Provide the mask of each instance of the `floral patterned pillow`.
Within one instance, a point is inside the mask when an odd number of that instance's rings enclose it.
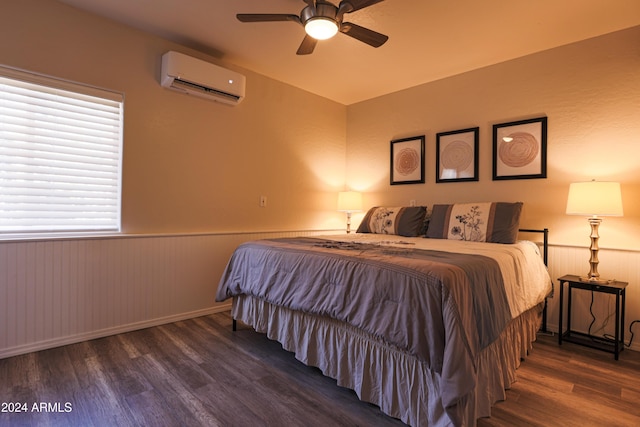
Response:
[[[433,238],[471,241],[499,243],[514,243],[517,238],[520,216],[523,204],[519,202],[512,203],[498,202],[487,202],[483,203],[473,203],[442,205],[434,205],[426,237]]]
[[[374,207],[369,210],[363,219],[357,231],[359,233],[392,234],[407,237],[414,237],[424,235],[423,226],[426,215],[426,207],[422,206],[416,207]]]

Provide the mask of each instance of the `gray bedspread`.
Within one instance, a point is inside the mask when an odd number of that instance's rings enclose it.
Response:
[[[337,319],[359,328],[420,359],[440,375],[440,391],[445,408],[454,405],[472,391],[476,383],[476,354],[495,340],[511,319],[501,272],[495,260],[484,256],[336,241],[313,238],[288,238],[282,239],[252,241],[240,245],[233,254],[219,283],[216,300],[223,301],[236,295],[246,294],[263,299],[272,304]]]

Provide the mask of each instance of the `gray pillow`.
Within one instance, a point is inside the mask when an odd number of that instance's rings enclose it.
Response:
[[[474,241],[511,244],[516,242],[519,227],[519,223],[523,202],[508,203],[504,202],[486,202],[484,203],[444,204],[434,205],[427,231],[427,237],[431,238]]]
[[[363,219],[357,231],[359,233],[392,234],[407,237],[414,237],[424,235],[423,226],[426,215],[426,207],[422,206],[410,207],[374,207],[369,210]]]

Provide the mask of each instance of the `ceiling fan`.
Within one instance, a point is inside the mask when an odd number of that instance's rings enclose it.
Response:
[[[312,53],[318,41],[333,37],[336,33],[340,32],[376,48],[381,46],[388,40],[388,36],[349,22],[343,22],[344,15],[373,5],[384,0],[341,0],[338,6],[324,0],[303,0],[307,5],[302,10],[299,16],[292,14],[237,14],[237,19],[242,22],[261,22],[290,21],[298,23],[304,26],[306,34],[297,51],[297,55],[306,55]]]

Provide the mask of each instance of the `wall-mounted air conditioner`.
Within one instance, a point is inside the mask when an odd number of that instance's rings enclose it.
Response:
[[[238,73],[204,61],[173,51],[169,51],[162,56],[160,83],[164,87],[187,94],[204,98],[215,101],[233,105],[237,105],[245,97],[245,76]]]

